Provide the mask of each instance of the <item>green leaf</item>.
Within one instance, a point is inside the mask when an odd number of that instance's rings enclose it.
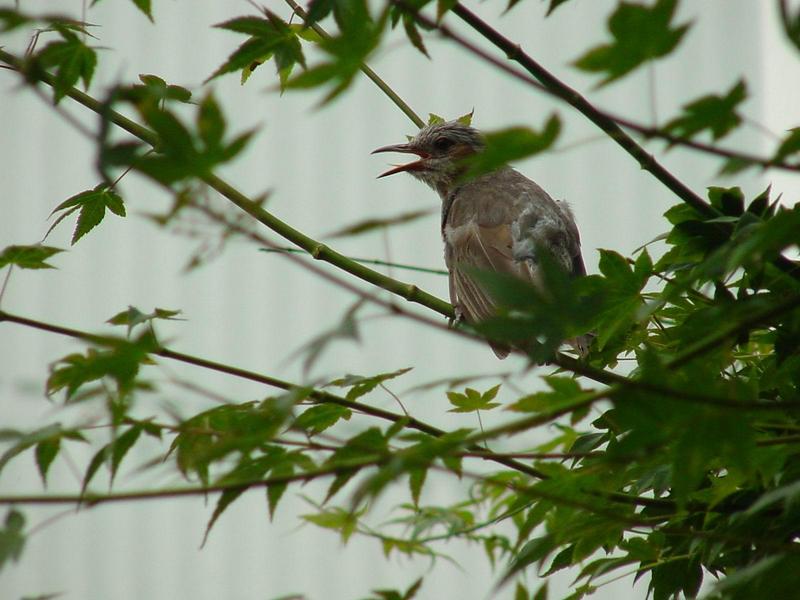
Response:
[[[0,33],[8,32],[30,23],[35,22],[35,18],[31,17],[11,8],[0,8],[0,22],[2,25],[0,28]]]
[[[677,6],[677,0],[657,0],[652,6],[629,2],[621,2],[609,18],[608,27],[613,39],[611,43],[594,48],[575,61],[574,65],[583,71],[606,74],[597,86],[603,86],[624,76],[637,68],[647,61],[667,56],[675,49],[688,29],[690,25],[670,26]]]
[[[185,179],[205,176],[214,168],[235,158],[246,146],[254,132],[246,132],[225,143],[220,137],[225,131],[225,122],[218,105],[210,93],[199,104],[196,115],[196,126],[194,130],[183,122],[163,103],[158,95],[142,97],[141,86],[131,95],[120,92],[121,96],[134,105],[144,121],[159,137],[156,153],[143,144],[124,142],[103,148],[100,159],[102,167],[117,166],[136,169],[160,183],[170,185]]]
[[[791,598],[796,592],[796,574],[800,568],[800,558],[794,554],[780,553],[769,553],[763,558],[754,558],[750,561],[742,563],[742,568],[732,572],[714,586],[711,591],[715,594],[711,598],[721,598],[733,600],[749,600],[757,598]]]
[[[190,103],[193,92],[182,86],[168,84],[165,80],[155,75],[147,74],[140,74],[139,79],[143,85],[135,85],[131,88],[134,98],[138,92],[141,94],[140,102],[147,98],[163,101],[173,100],[182,103]]]
[[[7,512],[5,519],[4,527],[0,529],[0,572],[7,562],[12,561],[17,562],[21,556],[26,540],[24,533],[25,519],[22,513],[13,508]]]
[[[20,245],[14,245],[4,248],[0,256],[0,269],[9,265],[13,265],[23,269],[43,269],[56,268],[45,261],[50,257],[58,253],[63,252],[63,250],[55,247],[39,245],[24,246]]]
[[[412,499],[415,506],[419,506],[420,495],[426,479],[427,473],[427,469],[421,468],[414,469],[411,469],[409,473],[409,487]]]
[[[125,217],[126,212],[122,198],[105,184],[100,184],[93,189],[84,191],[69,198],[60,204],[52,211],[51,216],[60,211],[65,211],[51,227],[50,231],[62,221],[64,217],[78,209],[79,214],[75,230],[72,237],[71,244],[73,245],[102,221],[107,209],[118,216]]]
[[[351,536],[356,530],[358,523],[358,519],[359,513],[345,510],[341,508],[336,507],[322,510],[320,513],[301,515],[301,518],[320,527],[334,530],[339,532],[344,543],[346,543]]]
[[[222,492],[218,500],[211,517],[206,527],[203,539],[201,543],[201,548],[205,545],[211,530],[217,520],[229,505],[233,503],[247,488],[245,485],[240,488],[227,489]]]
[[[309,27],[328,16],[331,12],[335,4],[335,0],[311,0],[308,6],[306,21]]]
[[[347,400],[354,401],[370,392],[384,382],[403,375],[411,370],[411,367],[399,369],[393,372],[382,373],[371,376],[346,375],[348,376],[332,381],[327,385],[350,388],[346,396]]]
[[[781,142],[772,160],[776,162],[783,162],[787,157],[792,157],[800,151],[800,127],[790,129],[788,134]]]
[[[413,600],[416,596],[418,592],[421,588],[423,581],[423,577],[420,577],[406,590],[401,599],[402,600]]]
[[[155,22],[152,15],[151,0],[130,0],[151,22]],[[100,2],[100,0],[92,0],[91,6],[93,6]]]
[[[712,186],[708,188],[708,197],[713,207],[719,209],[725,216],[737,217],[741,216],[744,211],[744,195],[740,187],[724,188]],[[716,222],[725,222],[718,220]]]
[[[377,46],[386,21],[385,13],[379,22],[373,22],[369,15],[364,0],[335,0],[333,9],[342,34],[338,36],[324,39],[318,44],[330,60],[315,67],[311,68],[288,80],[284,86],[289,89],[306,89],[330,83],[330,88],[320,104],[326,104],[333,100],[348,88],[369,56]],[[308,10],[311,14],[319,4],[315,1]],[[326,1],[326,5],[330,6],[330,2]]]
[[[370,455],[384,455],[387,451],[387,440],[378,428],[371,427],[349,439],[345,444],[334,452],[325,462],[324,466],[335,467],[341,465],[341,469],[330,486],[326,495],[326,501],[333,497],[358,471],[360,467],[352,467],[348,464]]]
[[[84,475],[81,488],[81,494],[84,495],[88,487],[96,473],[102,465],[108,458],[110,455],[110,444],[107,444],[97,451],[91,460]]]
[[[413,211],[405,212],[395,216],[380,218],[369,218],[326,235],[330,237],[344,237],[358,235],[376,230],[377,229],[382,230],[391,226],[409,223],[430,215],[433,212],[429,210],[419,210]]]
[[[569,0],[549,0],[549,5],[545,16],[550,16],[554,10],[564,3]],[[520,2],[520,0],[509,0],[506,10],[507,11],[511,10],[514,6]]]
[[[485,149],[464,161],[469,168],[465,177],[469,178],[493,171],[513,161],[529,157],[544,151],[551,147],[560,133],[561,125],[558,116],[554,114],[547,121],[540,132],[526,127],[515,127],[485,134]]]
[[[55,25],[54,29],[61,34],[63,40],[51,42],[34,56],[34,60],[45,69],[55,69],[55,74],[53,80],[54,99],[57,104],[79,80],[83,80],[84,88],[88,89],[96,67],[97,59],[94,49],[86,46],[78,35],[65,26]]]
[[[793,15],[791,11],[787,0],[779,0],[780,12],[780,16],[784,31],[790,41],[799,52],[800,50],[800,9],[796,9]]]
[[[510,581],[515,575],[530,565],[537,562],[541,563],[558,546],[557,541],[549,534],[529,540],[519,551],[514,558],[503,576],[495,588],[500,588]]]
[[[466,388],[464,394],[452,391],[446,393],[450,403],[455,407],[447,412],[465,413],[474,412],[480,410],[489,410],[501,405],[492,401],[496,396],[500,387],[500,383],[485,392],[481,393],[471,388]]]
[[[594,326],[597,338],[595,344],[597,349],[602,350],[613,340],[626,333],[634,322],[634,318],[643,305],[641,291],[652,274],[653,266],[649,254],[646,250],[642,251],[633,268],[624,257],[615,252],[601,249],[599,267],[605,278],[600,288],[603,302],[596,305],[596,319]]]
[[[270,58],[274,58],[275,66],[281,82],[281,89],[285,88],[289,74],[296,64],[306,67],[305,59],[298,36],[298,31],[268,9],[263,9],[265,18],[249,16],[237,18],[215,25],[219,28],[251,36],[241,45],[228,58],[207,80],[210,80],[226,73],[241,70],[243,84],[255,68]]]
[[[252,460],[245,458],[229,473],[222,477],[217,483],[222,484],[232,484],[241,482],[241,486],[227,489],[222,492],[207,525],[202,544],[205,545],[212,528],[223,512],[253,484],[264,478],[269,471],[283,460],[288,453],[283,448],[270,448],[265,455]]]
[[[306,410],[294,420],[292,427],[304,430],[308,436],[316,435],[324,431],[337,423],[340,419],[349,420],[353,413],[350,409],[334,404],[320,404],[311,407]]]
[[[0,456],[0,472],[10,460],[30,448],[35,446],[41,442],[55,437],[57,439],[62,430],[60,424],[52,424],[27,433],[8,429],[5,433],[7,438],[14,439],[17,441]]]
[[[403,13],[402,19],[404,30],[408,39],[414,48],[428,58],[430,57],[424,43],[415,19],[413,15],[408,13]],[[441,5],[442,0],[438,0],[439,4]],[[443,0],[446,1],[452,1],[450,0]]]
[[[714,460],[722,460],[727,469],[747,473],[752,471],[755,451],[755,443],[753,431],[744,417],[731,412],[723,414],[710,411],[696,414],[691,420],[691,425],[679,433],[674,445],[672,493],[679,502],[684,502],[690,493],[701,484],[706,473]]]
[[[131,0],[134,4],[142,13],[146,15],[151,22],[153,22],[153,19],[151,5],[151,0]]]
[[[582,389],[577,380],[571,377],[559,376],[547,376],[543,378],[551,390],[525,395],[509,406],[508,410],[520,412],[540,412],[559,411],[568,408],[573,405],[578,406],[582,404],[587,396],[593,392]]]
[[[702,583],[702,570],[698,561],[685,559],[665,562],[654,567],[651,572],[651,580],[649,589],[653,591],[653,599],[667,599],[683,593],[684,598],[696,598]]]
[[[52,395],[63,389],[66,393],[66,402],[72,400],[78,390],[87,383],[107,377],[115,381],[121,394],[131,390],[141,365],[148,360],[148,354],[157,347],[151,335],[145,333],[136,340],[132,342],[121,340],[111,350],[101,350],[89,349],[84,355],[75,353],[67,356],[52,364],[46,386],[47,395]]]
[[[52,463],[56,457],[60,449],[60,443],[61,439],[60,436],[43,440],[36,445],[35,452],[37,466],[44,485],[46,485],[48,471]]]
[[[130,337],[132,331],[136,326],[152,322],[154,320],[182,320],[176,317],[182,312],[179,310],[174,310],[155,308],[153,312],[148,314],[143,313],[137,308],[133,306],[129,306],[127,310],[120,312],[109,318],[106,322],[112,325],[126,326],[128,330],[127,335]]]
[[[556,9],[563,4],[569,0],[550,0],[550,1],[547,12],[547,16],[550,16],[555,10]]]
[[[270,520],[274,519],[275,513],[280,500],[288,487],[288,483],[272,483],[267,488],[267,492],[268,508],[270,516]],[[283,462],[275,465],[271,470],[270,477],[287,477],[293,475],[295,469],[293,464],[288,462]]]
[[[672,120],[663,127],[666,132],[688,139],[705,130],[710,131],[714,141],[721,139],[741,124],[742,118],[737,112],[737,108],[747,97],[746,83],[740,79],[724,96],[710,94],[688,104],[683,107],[684,114]]]
[[[752,515],[757,513],[770,506],[779,502],[783,505],[783,511],[786,512],[795,507],[800,499],[800,480],[775,488],[763,494],[752,504],[748,508],[746,513]]]
[[[569,545],[558,553],[553,559],[548,569],[543,575],[543,577],[547,577],[552,574],[569,567],[573,565],[575,550],[576,549],[574,545]]]
[[[474,112],[474,107],[470,112],[460,116],[456,118],[457,122],[467,126],[471,126],[473,118]]]
[[[327,16],[332,12],[337,25],[343,33],[349,32],[370,27],[372,22],[367,5],[366,0],[312,0],[308,8],[307,24],[310,25]]]
[[[83,479],[81,493],[84,494],[93,478],[98,470],[104,463],[108,462],[111,473],[111,483],[113,483],[120,465],[130,449],[134,446],[140,435],[143,430],[143,425],[137,424],[132,426],[120,434],[115,436],[113,440],[99,449],[92,458]]]
[[[308,390],[291,392],[275,398],[269,398],[262,402],[253,402],[215,407],[184,421],[180,426],[180,431],[170,449],[176,451],[177,468],[185,475],[194,472],[206,483],[210,464],[225,460],[232,454],[238,454],[245,458],[271,441],[291,416],[293,405],[307,396]],[[241,481],[244,470],[251,467],[245,460],[238,469],[228,474],[226,481]],[[271,450],[263,460],[271,466],[276,459],[275,450]]]
[[[539,246],[536,250],[539,269],[540,285],[536,286],[510,274],[478,269],[467,269],[469,275],[495,299],[499,308],[498,315],[472,326],[493,341],[511,344],[525,350],[533,361],[541,362],[549,360],[563,341],[585,333],[594,327],[597,313],[607,304],[603,279],[596,276],[576,278],[569,276],[548,252],[546,248]]]
[[[134,425],[118,436],[111,445],[111,471],[113,480],[122,461],[129,451],[135,444],[139,438],[143,428],[139,425]]]
[[[725,160],[722,167],[720,169],[718,174],[721,176],[732,176],[754,167],[758,166],[758,164],[752,161],[738,157],[732,157]]]

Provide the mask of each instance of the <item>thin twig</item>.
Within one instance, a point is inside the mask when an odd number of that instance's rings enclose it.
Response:
[[[407,103],[366,64],[362,64],[360,68],[363,73],[398,107],[417,127],[422,128],[425,126],[425,122],[419,117]],[[308,19],[307,13],[293,0],[284,0],[300,18],[307,23]],[[326,40],[331,37],[322,27],[315,23],[310,26],[320,37]]]
[[[348,256],[349,259],[363,264],[369,264],[379,266],[384,266],[392,268],[402,269],[431,274],[440,275],[449,275],[446,270],[422,267],[419,266],[374,259],[363,258]],[[262,251],[272,253],[283,253],[310,254],[306,251],[298,248],[279,247],[273,248],[263,248]]]

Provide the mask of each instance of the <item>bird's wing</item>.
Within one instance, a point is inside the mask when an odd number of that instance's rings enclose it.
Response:
[[[496,314],[496,303],[490,295],[469,273],[470,269],[494,271],[528,279],[530,274],[525,264],[515,260],[512,253],[511,229],[507,224],[493,227],[482,227],[473,223],[450,230],[447,256],[451,298],[469,323],[484,320]],[[499,355],[502,350],[495,347],[495,352]]]
[[[490,270],[515,276],[540,286],[537,251],[544,247],[566,271],[578,275],[585,273],[581,256],[578,232],[571,212],[566,204],[556,202],[536,184],[512,169],[506,169],[475,181],[460,189],[447,212],[443,229],[446,245],[445,257],[450,273],[450,287],[451,299],[467,321],[475,322],[484,320],[496,314],[496,304],[489,294],[470,275],[469,269]],[[493,347],[499,357],[508,350]]]
[[[511,251],[512,242],[509,227],[505,225],[488,228],[472,225],[464,225],[456,233],[456,243],[450,246],[448,265],[451,300],[466,320],[473,323],[485,320],[496,314],[496,303],[483,287],[479,285],[469,273],[469,269],[489,270],[521,276],[520,265],[512,256]],[[489,343],[498,358],[505,358],[509,352],[507,347]]]
[[[580,252],[580,237],[572,212],[566,202],[553,200],[540,186],[513,169],[506,168],[474,181],[463,187],[450,211],[452,225],[456,226],[473,221],[482,228],[492,228],[502,225],[509,227],[512,243],[511,254],[516,261],[527,263],[528,271],[535,280],[537,248],[545,248],[567,272],[579,275],[586,274]]]

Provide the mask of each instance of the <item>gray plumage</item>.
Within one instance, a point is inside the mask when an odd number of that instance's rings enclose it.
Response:
[[[495,315],[496,306],[490,295],[468,275],[464,267],[492,270],[512,275],[541,286],[537,257],[537,248],[546,248],[558,264],[567,272],[577,276],[586,274],[581,254],[579,233],[572,213],[566,202],[554,200],[537,184],[510,167],[504,167],[461,184],[458,180],[463,171],[463,158],[483,150],[484,144],[478,131],[459,122],[454,121],[426,126],[410,143],[381,147],[374,152],[400,152],[416,154],[420,160],[390,169],[380,177],[406,171],[438,192],[442,202],[441,230],[445,248],[445,260],[449,273],[450,298],[458,315],[468,322],[477,322]],[[583,337],[569,341],[582,355],[586,354],[588,341]],[[500,359],[508,354],[508,348],[491,345]]]

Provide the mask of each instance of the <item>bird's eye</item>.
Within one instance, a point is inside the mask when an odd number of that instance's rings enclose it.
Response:
[[[450,149],[455,143],[452,139],[445,137],[438,137],[433,143],[434,148],[438,151],[446,151]]]

